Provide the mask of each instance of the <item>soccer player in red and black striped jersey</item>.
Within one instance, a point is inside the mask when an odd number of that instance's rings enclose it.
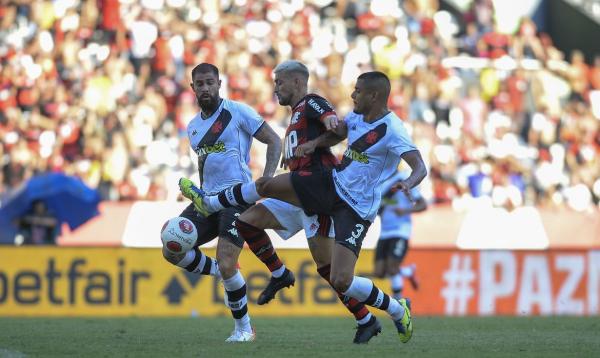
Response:
[[[324,279],[331,284],[330,276],[333,229],[329,216],[306,215],[301,208],[276,199],[267,199],[251,207],[239,216],[235,223],[239,234],[255,254],[271,271],[272,277],[268,285],[258,298],[258,305],[267,304],[280,289],[294,284],[295,279],[292,272],[288,270],[278,257],[269,238],[265,233],[264,229],[274,229],[282,239],[286,240],[304,228],[311,253],[317,265],[317,270]],[[292,113],[284,140],[284,148],[282,164],[297,174],[330,170],[340,163],[328,147],[313,148],[309,142],[316,139],[329,129],[332,121],[337,123],[337,114],[326,99],[316,94],[307,94],[309,72],[305,65],[297,61],[289,60],[278,65],[274,71],[275,93],[281,106],[290,106]],[[366,343],[381,331],[381,325],[362,303],[352,298],[347,297],[338,292],[339,298],[355,317],[358,326],[354,343]],[[228,205],[227,195],[239,198],[245,196],[234,187],[228,194],[223,192],[222,204]],[[311,154],[303,156],[303,147],[311,146]]]

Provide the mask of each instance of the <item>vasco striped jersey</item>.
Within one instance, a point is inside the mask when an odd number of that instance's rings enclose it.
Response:
[[[244,183],[252,181],[251,172],[248,165],[250,158],[250,149],[253,136],[260,128],[264,121],[257,112],[246,104],[223,98],[218,108],[209,118],[203,119],[200,112],[188,123],[187,134],[192,148],[203,163],[200,168],[200,178],[203,190],[212,195],[239,183]]]
[[[352,112],[346,116],[345,121],[348,128],[348,147],[344,153],[341,165],[333,171],[333,179],[337,194],[347,203],[363,218],[372,222],[375,218],[380,205],[382,192],[382,185],[386,180],[396,173],[402,154],[409,151],[417,150],[409,136],[401,120],[392,112],[371,123],[363,122],[363,115]]]

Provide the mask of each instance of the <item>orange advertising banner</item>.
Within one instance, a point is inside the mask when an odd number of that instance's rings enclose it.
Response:
[[[169,264],[163,259],[159,249],[108,248],[10,247],[0,247],[0,316],[217,316],[230,314],[223,302],[223,289],[221,281],[211,276],[195,275]],[[417,249],[409,250],[405,263],[415,263],[420,284],[416,291],[406,282],[404,295],[412,299],[413,315],[483,316],[490,315],[600,315],[600,250],[498,251],[466,251],[446,249]],[[246,248],[239,259],[248,290],[249,310],[252,316],[350,316],[333,291],[317,272],[308,250],[278,249],[279,256],[296,275],[295,287],[281,291],[269,305],[257,306],[256,299],[269,280],[268,269]],[[355,272],[361,276],[369,276],[373,269],[373,250],[362,250]],[[389,279],[376,279],[374,284],[389,293]],[[215,249],[202,249],[209,256],[215,257]],[[384,313],[372,307],[371,312]]]

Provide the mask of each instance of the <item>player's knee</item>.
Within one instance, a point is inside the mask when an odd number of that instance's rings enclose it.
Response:
[[[224,279],[226,279],[232,277],[237,271],[237,260],[233,260],[232,258],[218,258],[218,264],[221,275]]]
[[[335,290],[342,293],[347,291],[349,287],[352,282],[353,275],[352,274],[340,273],[333,273],[332,271],[330,278],[332,284]]]
[[[256,190],[259,196],[263,197],[267,197],[267,195],[269,191],[269,187],[270,179],[268,178],[264,177],[260,178],[255,182]]]

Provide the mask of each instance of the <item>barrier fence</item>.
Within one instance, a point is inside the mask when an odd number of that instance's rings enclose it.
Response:
[[[165,262],[157,248],[0,247],[0,316],[182,316],[191,315],[206,316],[231,315],[223,303],[223,286],[212,277],[192,275]],[[410,250],[405,263],[416,263],[420,284],[419,290],[415,291],[407,283],[404,294],[413,300],[414,315],[598,315],[600,311],[600,250],[496,251],[470,251],[450,249],[417,249]],[[254,303],[269,278],[268,270],[248,250],[244,250],[240,258],[241,269],[247,283],[251,315],[326,316],[342,316],[348,314],[326,282],[318,275],[308,250],[280,249],[279,254],[296,276],[295,286],[280,293],[275,300],[263,307]],[[373,250],[362,250],[356,271],[361,275],[368,275],[372,270]],[[376,284],[389,292],[388,280],[375,280]],[[214,249],[205,249],[206,254],[214,257]]]

